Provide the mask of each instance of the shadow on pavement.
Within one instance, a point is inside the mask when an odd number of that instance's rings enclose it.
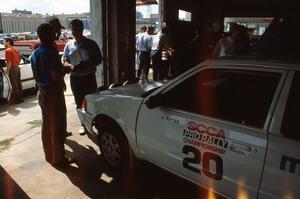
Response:
[[[66,140],[66,144],[74,151],[66,153],[77,158],[77,167],[69,166],[63,172],[67,175],[71,182],[87,195],[89,198],[125,199],[180,199],[184,198],[195,199],[208,198],[208,192],[193,184],[167,172],[151,164],[145,162],[139,161],[139,165],[134,172],[119,173],[110,169],[104,162],[101,155],[97,154],[96,150],[90,146],[83,146],[72,140]],[[100,177],[104,175],[107,178],[112,179],[110,182]]]
[[[111,176],[110,171],[106,168],[101,159],[101,155],[97,154],[96,150],[90,146],[84,146],[80,145],[76,142],[71,140],[66,140],[64,143],[72,149],[72,152],[67,152],[67,155],[77,158],[76,166],[71,165],[65,168],[63,172],[67,175],[71,182],[76,186],[90,198],[108,198],[116,192],[116,186],[115,181],[116,183],[115,177],[110,183],[100,179],[103,174],[106,176]]]
[[[30,198],[18,185],[4,169],[1,165],[0,167],[0,198],[3,199],[13,199],[17,198],[28,199]]]
[[[3,117],[7,115],[7,113],[0,113],[0,117]]]
[[[0,113],[1,111],[0,117],[3,116],[7,115],[5,114],[10,114],[14,116],[18,116],[21,112],[18,108],[27,109],[29,109],[33,107],[38,105],[36,96],[29,96],[24,98],[24,102],[22,103],[10,106],[8,103],[2,103],[0,107]]]

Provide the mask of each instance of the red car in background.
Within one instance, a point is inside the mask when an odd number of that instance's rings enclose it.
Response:
[[[28,57],[30,56],[32,52],[40,42],[38,39],[36,40],[24,40],[16,41],[14,42],[14,46],[18,49],[19,49],[21,55]],[[62,39],[55,41],[57,45],[58,50],[61,54],[63,52],[65,44],[70,40],[67,39]]]

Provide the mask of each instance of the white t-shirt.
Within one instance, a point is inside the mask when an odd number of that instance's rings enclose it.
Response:
[[[154,50],[162,50],[164,48],[169,48],[170,46],[168,37],[165,33],[159,32],[158,32],[156,36],[153,39],[153,44],[151,49]]]

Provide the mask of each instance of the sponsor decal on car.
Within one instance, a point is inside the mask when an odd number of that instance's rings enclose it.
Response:
[[[161,117],[163,121],[164,120],[170,123],[177,124],[181,123],[180,122],[180,119],[174,116],[163,116]]]
[[[280,168],[282,170],[287,171],[293,174],[296,174],[300,176],[300,159],[292,158],[294,157],[289,157],[285,155],[282,155],[281,159]],[[298,172],[298,173],[295,172],[299,171]]]
[[[183,167],[194,172],[198,174],[201,174],[203,172],[206,176],[215,180],[222,180],[223,176],[223,159],[219,156],[213,153],[209,152],[204,152],[202,155],[200,150],[199,149],[189,145],[184,145],[182,151],[183,154],[188,155],[193,154],[193,157],[187,157],[183,158]],[[197,169],[194,165],[199,165],[198,167],[201,165],[202,165],[202,171],[198,168]]]
[[[194,122],[195,121],[189,121],[187,127],[184,129],[183,134],[183,141],[184,143],[203,148],[204,149],[220,154],[224,154],[228,148],[228,142],[226,139],[225,134],[223,129],[218,129],[214,127],[210,126],[207,126],[203,124]]]
[[[206,176],[215,180],[222,180],[223,176],[223,159],[219,154],[223,155],[226,151],[229,143],[226,139],[225,134],[223,129],[219,129],[214,127],[192,121],[189,121],[186,127],[183,132],[183,141],[184,145],[182,151],[182,153],[188,156],[183,158],[183,167],[196,173],[206,175]],[[202,153],[199,148],[200,148],[208,150]],[[198,169],[202,167],[202,170]],[[192,153],[193,157],[190,156]],[[194,166],[197,165],[197,167]]]

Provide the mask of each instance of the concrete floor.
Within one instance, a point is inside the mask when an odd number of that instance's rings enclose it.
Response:
[[[75,106],[72,94],[69,87],[65,94],[67,106],[68,131],[74,132],[72,136],[68,137],[65,143],[67,154],[76,158],[77,162],[69,166],[64,170],[58,170],[54,168],[44,160],[44,156],[42,148],[40,128],[41,118],[40,108],[35,95],[30,95],[25,98],[25,102],[16,106],[0,105],[0,142],[4,140],[11,140],[11,142],[4,151],[0,149],[0,198],[6,199],[25,198],[50,199],[54,198],[61,199],[67,198],[78,199],[86,198],[121,199],[125,198],[148,199],[201,198],[207,198],[207,195],[196,186],[147,163],[142,162],[135,172],[131,173],[120,173],[113,171],[104,164],[96,141],[92,141],[87,135],[81,137],[77,132],[80,124],[75,111]]]

